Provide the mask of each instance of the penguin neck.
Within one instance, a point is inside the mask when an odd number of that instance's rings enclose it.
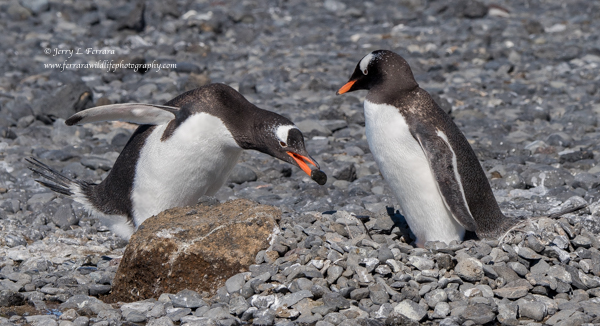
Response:
[[[395,105],[399,97],[402,98],[419,91],[419,86],[414,79],[410,80],[392,79],[381,78],[381,80],[373,85],[370,89],[366,97],[367,100],[373,103]]]

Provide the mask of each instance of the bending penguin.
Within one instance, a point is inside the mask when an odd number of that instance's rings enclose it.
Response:
[[[169,208],[194,204],[203,195],[214,195],[226,181],[243,150],[254,149],[299,167],[321,185],[326,183],[326,175],[319,169],[319,165],[306,151],[302,133],[292,122],[278,114],[258,108],[249,102],[239,93],[232,88],[223,84],[212,84],[182,94],[163,105],[141,104],[137,103],[100,106],[79,112],[65,121],[67,125],[116,120],[140,124],[125,146],[107,177],[99,185],[71,179],[53,170],[34,158],[28,160],[32,165],[31,170],[38,173],[51,182],[36,180],[41,184],[59,193],[70,196],[82,204],[116,234],[128,240],[135,230],[144,220]]]
[[[479,238],[496,238],[515,224],[514,220],[503,215],[499,208],[484,172],[474,152],[465,137],[452,120],[417,83],[407,62],[398,54],[385,50],[379,50],[370,53],[360,60],[348,82],[336,94],[360,90],[368,90],[364,105],[366,133],[369,146],[381,172],[396,196],[409,226],[416,238],[416,245],[423,246],[426,241],[443,241],[462,240],[466,230],[474,231]]]

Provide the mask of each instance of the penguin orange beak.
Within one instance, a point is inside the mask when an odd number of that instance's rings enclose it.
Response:
[[[357,80],[350,80],[337,91],[336,94],[337,95],[343,94],[349,91],[354,84],[355,84]]]
[[[291,156],[298,165],[307,175],[311,176],[312,169],[307,165],[309,164],[313,164],[312,165],[318,168],[317,164],[309,157],[305,156],[292,152],[288,151],[287,154]]]

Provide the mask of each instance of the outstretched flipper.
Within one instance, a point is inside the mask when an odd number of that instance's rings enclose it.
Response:
[[[123,104],[116,104],[100,106],[85,110],[79,112],[67,119],[65,123],[70,126],[77,124],[78,125],[89,123],[105,121],[120,121],[138,124],[142,124],[159,125],[167,123],[175,118],[180,109],[176,107],[138,103],[125,103]]]

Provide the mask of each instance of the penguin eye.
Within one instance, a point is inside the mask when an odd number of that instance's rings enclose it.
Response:
[[[281,141],[278,143],[283,147],[287,147],[287,144],[285,142]]]
[[[364,71],[363,69],[363,74],[366,75],[368,74],[368,70],[366,68]]]

